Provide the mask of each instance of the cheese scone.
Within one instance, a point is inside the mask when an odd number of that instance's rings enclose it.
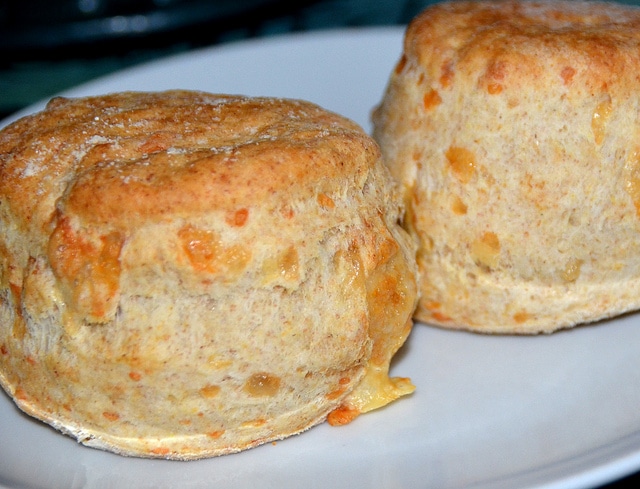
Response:
[[[553,331],[635,310],[640,306],[640,118],[640,9],[613,4],[569,1],[508,2],[447,2],[427,8],[407,27],[402,54],[374,116],[374,134],[393,175],[401,182],[408,211],[407,224],[419,240],[420,301],[415,317],[430,324],[490,333],[530,334]]]
[[[54,98],[43,111],[20,120],[0,131],[0,383],[23,411],[88,445],[126,455],[188,460],[235,452],[298,433],[326,419],[339,425],[414,390],[407,378],[388,378],[389,361],[408,336],[416,300],[415,244],[400,226],[403,210],[399,193],[380,157],[378,145],[353,122],[303,101],[171,91],[156,93],[121,93],[76,99]]]

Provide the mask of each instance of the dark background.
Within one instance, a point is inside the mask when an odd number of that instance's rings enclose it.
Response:
[[[0,0],[0,119],[33,103],[49,97],[60,91],[114,71],[165,56],[203,47],[242,40],[303,31],[342,27],[388,25],[405,25],[432,0],[392,0],[379,2],[363,0],[216,0]],[[640,482],[640,473],[604,487],[608,489],[619,489]]]
[[[34,102],[48,97],[62,90],[107,73],[159,57],[200,47],[286,33],[338,27],[392,24],[405,24],[430,1],[426,0],[392,0],[384,2],[361,0],[300,0],[294,1],[272,0],[0,0],[0,118]]]

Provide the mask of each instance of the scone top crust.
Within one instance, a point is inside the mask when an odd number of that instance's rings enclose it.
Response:
[[[196,215],[212,208],[233,213],[238,212],[237,202],[247,205],[263,203],[273,193],[285,191],[294,199],[309,197],[305,193],[318,190],[318,181],[329,185],[342,177],[363,171],[362,148],[369,153],[377,151],[353,122],[301,101],[224,96],[182,91],[161,93],[126,93],[80,99],[54,98],[43,112],[20,120],[1,134],[0,154],[10,155],[11,161],[2,162],[1,193],[6,196],[14,212],[29,226],[34,218],[43,226],[50,218],[47,204],[40,209],[34,195],[47,195],[59,198],[58,207],[86,224],[111,226],[117,228],[134,228],[142,222]],[[308,165],[308,159],[316,160],[318,165]],[[314,182],[313,188],[304,182]],[[269,185],[255,185],[267,181]]]
[[[508,83],[511,88],[526,87],[531,80],[541,76],[540,83],[547,83],[548,63],[552,60],[558,63],[556,76],[568,85],[575,81],[573,77],[588,68],[588,75],[575,84],[587,90],[600,89],[602,84],[625,80],[611,80],[610,72],[635,67],[633,55],[640,40],[640,10],[612,3],[577,1],[457,1],[440,3],[428,8],[413,20],[406,33],[402,65],[408,59],[416,60],[444,90],[459,80],[467,80],[468,74],[483,88],[494,93],[503,89]],[[478,79],[478,72],[485,72]]]

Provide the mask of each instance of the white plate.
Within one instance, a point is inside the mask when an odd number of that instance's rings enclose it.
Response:
[[[0,394],[0,487],[117,488],[299,488],[331,487],[355,489],[424,487],[439,488],[585,488],[610,481],[640,469],[640,315],[629,315],[623,318],[542,337],[490,337],[417,326],[393,367],[393,374],[413,377],[417,393],[337,429],[323,424],[299,436],[230,456],[194,462],[176,462],[125,458],[85,447],[20,413],[5,395]],[[396,28],[321,32],[240,43],[178,56],[119,73],[69,91],[66,95],[94,94],[120,90],[186,88],[220,92],[305,98],[352,118],[369,130],[369,112],[381,98],[388,75],[400,54],[402,31]]]

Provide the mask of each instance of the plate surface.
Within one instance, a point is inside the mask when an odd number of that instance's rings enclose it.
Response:
[[[551,335],[534,337],[494,337],[441,330],[418,324],[394,363],[392,374],[411,377],[417,388],[416,393],[339,429],[323,424],[304,434],[234,455],[195,462],[179,462],[126,458],[85,447],[21,413],[4,393],[0,393],[0,488],[163,488],[244,487],[310,488],[331,487],[355,489],[431,487],[441,489],[466,488],[590,488],[640,469],[640,315],[629,315],[622,318]],[[369,114],[382,96],[388,76],[401,52],[402,30],[396,27],[300,34],[227,45],[169,58],[106,77],[64,93],[76,96],[124,90],[198,89],[214,92],[305,98],[354,119],[370,132]],[[41,108],[39,103],[28,112]]]

